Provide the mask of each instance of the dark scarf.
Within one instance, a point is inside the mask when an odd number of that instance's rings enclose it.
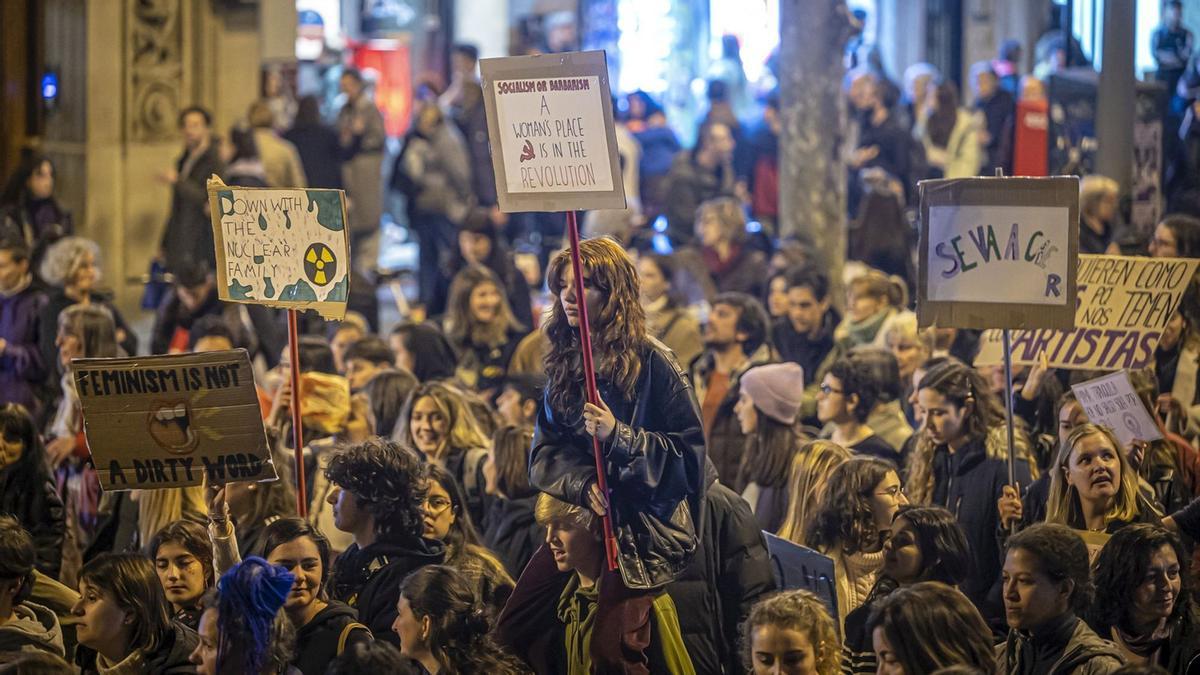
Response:
[[[1165,623],[1147,635],[1134,635],[1127,632],[1119,626],[1112,626],[1115,634],[1129,651],[1142,658],[1148,658],[1160,650],[1170,639],[1171,633],[1169,624]]]

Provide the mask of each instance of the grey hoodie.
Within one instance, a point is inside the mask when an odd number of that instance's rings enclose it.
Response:
[[[52,653],[60,657],[65,657],[63,641],[58,619],[52,611],[41,605],[30,602],[23,602],[14,606],[12,615],[8,621],[0,625],[0,652],[31,650],[35,649]]]

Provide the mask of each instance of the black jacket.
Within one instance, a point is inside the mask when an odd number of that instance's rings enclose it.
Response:
[[[682,576],[666,588],[676,606],[683,638],[696,672],[732,675],[744,672],[740,651],[740,627],[756,600],[775,589],[775,582],[764,538],[748,505],[741,497],[717,481],[716,469],[709,462],[706,467],[707,486],[697,554]]]
[[[659,587],[677,577],[688,566],[693,549],[676,540],[646,535],[647,515],[664,523],[670,521],[682,501],[687,504],[692,522],[698,522],[705,491],[705,445],[698,406],[686,377],[665,346],[648,340],[641,350],[642,371],[635,389],[637,396],[631,400],[605,380],[598,383],[600,395],[618,421],[615,430],[603,447],[615,530],[631,528],[638,534],[636,566],[641,567],[642,583]],[[588,508],[588,486],[597,480],[591,437],[584,430],[581,414],[566,421],[552,407],[547,394],[539,413],[530,456],[530,483],[535,488],[561,500]],[[627,548],[622,537],[622,565],[625,572]]]
[[[309,187],[314,188],[343,189],[342,167],[342,149],[337,132],[330,126],[322,124],[294,126],[281,136],[296,146]]]
[[[340,655],[339,646],[344,630],[346,634],[343,650],[354,644],[371,642],[372,632],[359,624],[357,614],[353,608],[341,602],[331,601],[327,607],[319,612],[306,624],[297,630],[295,655],[291,663],[305,675],[322,675],[330,662]],[[346,629],[354,623],[358,626]]]
[[[207,148],[188,169],[187,174],[183,172],[187,158],[186,152],[180,155],[175,166],[180,175],[173,187],[170,213],[161,243],[168,271],[176,271],[188,262],[201,262],[211,267],[215,266],[215,249],[210,219],[203,210],[208,200],[206,182],[211,175],[223,173],[223,166],[218,151],[219,144],[214,138]]]
[[[22,458],[12,465],[0,469],[0,514],[12,515],[32,537],[36,552],[36,566],[39,571],[57,580],[61,565],[63,540],[65,532],[65,511],[53,477],[43,463],[43,458],[26,449]]]
[[[781,360],[797,363],[802,367],[805,385],[813,383],[822,363],[835,346],[834,331],[839,319],[835,311],[831,310],[823,316],[821,331],[815,340],[806,335],[799,334],[786,316],[777,320],[772,327],[772,335],[775,347]]]
[[[333,599],[343,602],[357,610],[359,621],[368,627],[376,639],[386,640],[399,648],[399,637],[390,629],[397,616],[396,605],[398,601],[400,583],[409,573],[427,565],[440,564],[444,559],[444,548],[440,542],[419,538],[397,536],[394,540],[381,540],[363,549],[353,544],[336,559],[330,581],[330,593]]]
[[[951,455],[945,446],[937,447],[934,457],[934,482],[933,503],[946,508],[955,515],[967,537],[972,561],[971,574],[959,588],[976,606],[986,620],[998,626],[1005,619],[999,583],[1002,563],[1002,554],[996,534],[999,517],[997,503],[1008,480],[1007,462],[1003,459],[988,457],[984,439],[974,439]],[[1019,484],[1028,486],[1032,481],[1028,464],[1020,459],[1016,464],[1016,476]]]
[[[180,298],[176,290],[172,289],[165,298],[156,315],[152,330],[150,354],[166,354],[177,330],[189,330],[195,321],[204,316],[221,314],[223,306],[214,287],[201,305],[193,310],[188,309]]]
[[[535,522],[534,512],[537,495],[518,499],[507,499],[501,498],[490,500],[483,523],[485,546],[497,555],[514,579],[518,578],[537,549],[545,541],[545,530]]]

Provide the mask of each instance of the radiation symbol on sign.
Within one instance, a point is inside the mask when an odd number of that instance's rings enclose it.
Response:
[[[304,256],[304,267],[306,275],[310,281],[319,286],[326,285],[332,281],[337,272],[337,261],[332,251],[325,243],[313,243],[308,247]]]

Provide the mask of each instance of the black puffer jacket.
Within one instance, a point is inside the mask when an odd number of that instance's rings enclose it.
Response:
[[[386,640],[399,648],[399,639],[391,629],[396,617],[400,583],[409,573],[427,565],[443,563],[445,551],[441,543],[417,537],[398,537],[394,540],[379,541],[363,549],[353,544],[336,559],[330,581],[330,593],[333,598],[356,609],[360,622],[366,625],[377,639]]]
[[[946,446],[937,447],[933,458],[934,474],[933,504],[947,508],[955,517],[966,533],[972,560],[971,573],[960,588],[994,628],[1003,623],[1004,613],[999,584],[1002,556],[996,532],[999,515],[997,503],[1008,480],[1007,461],[989,455],[983,438],[970,441],[955,453],[950,453]],[[1029,485],[1032,481],[1028,464],[1019,459],[1016,463],[1016,477],[1019,485]]]
[[[733,675],[745,672],[738,647],[740,626],[757,600],[775,589],[775,582],[764,538],[748,505],[741,497],[717,481],[716,468],[707,463],[707,489],[697,554],[683,575],[666,588],[676,606],[684,642],[696,672]]]
[[[372,634],[363,624],[359,623],[356,611],[344,603],[331,601],[328,606],[319,612],[306,624],[297,630],[296,639],[296,653],[291,663],[305,675],[322,675],[328,665],[345,649],[354,644],[371,642]]]
[[[545,541],[545,530],[536,523],[534,513],[537,495],[520,499],[509,499],[499,498],[490,501],[484,520],[484,535],[485,545],[498,556],[514,579],[519,577],[536,550]]]
[[[675,579],[689,564],[695,549],[694,531],[688,543],[660,532],[648,535],[646,515],[666,524],[682,502],[687,503],[692,523],[699,522],[705,487],[705,445],[698,406],[686,377],[666,348],[655,341],[647,341],[642,349],[642,371],[635,389],[637,398],[629,400],[609,382],[598,382],[600,395],[618,421],[615,430],[602,448],[605,456],[615,530],[621,543],[621,566],[627,583],[657,588]],[[591,437],[584,431],[582,415],[570,420],[560,419],[546,398],[541,408],[530,455],[530,485],[561,500],[588,508],[587,489],[597,479]],[[636,541],[636,552],[626,547]]]

